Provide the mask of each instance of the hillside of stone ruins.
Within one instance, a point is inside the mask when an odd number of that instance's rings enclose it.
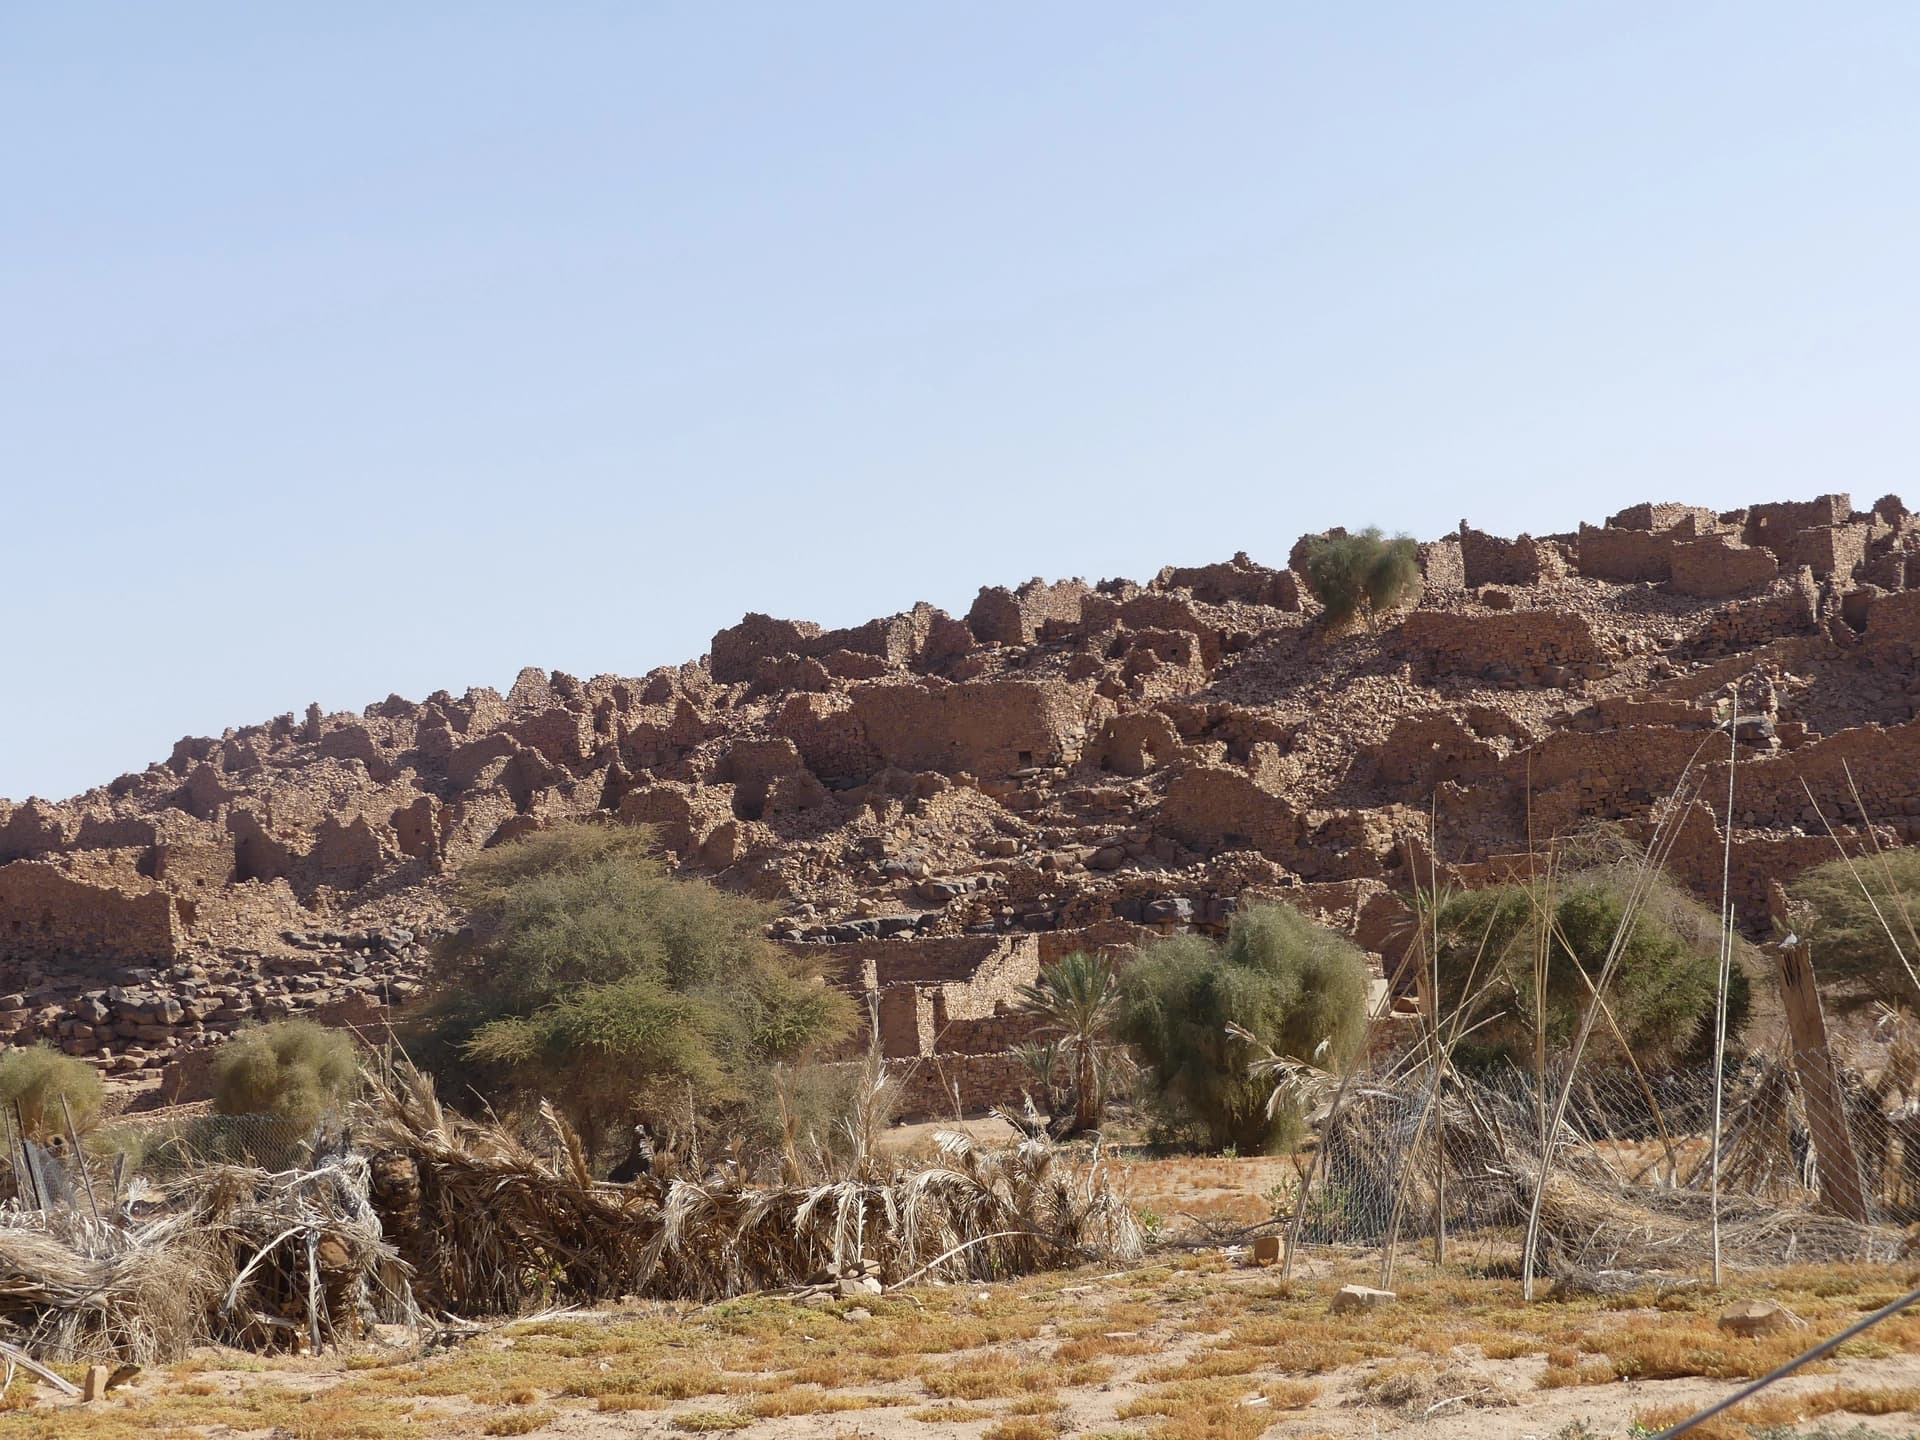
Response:
[[[1571,534],[1504,540],[1470,528],[1421,546],[1424,598],[1370,630],[1329,636],[1295,571],[1234,559],[1151,578],[984,588],[963,618],[924,606],[846,630],[754,615],[716,635],[706,658],[634,678],[523,671],[511,690],[381,700],[360,714],[307,712],[179,743],[165,760],[66,802],[0,803],[0,1035],[48,1039],[119,1072],[151,1067],[254,1019],[300,1012],[369,1014],[415,993],[427,943],[448,924],[446,881],[477,850],[562,818],[603,814],[654,827],[679,870],[768,900],[779,940],[832,947],[833,974],[878,1002],[890,1053],[966,1056],[987,1087],[1017,1025],[1004,1002],[1039,962],[1066,949],[1184,925],[1218,926],[1247,892],[1281,892],[1387,953],[1434,834],[1441,865],[1469,884],[1589,817],[1643,824],[1697,753],[1713,795],[1725,795],[1725,741],[1711,732],[1732,683],[1743,707],[1733,879],[1743,915],[1764,915],[1766,887],[1834,854],[1811,802],[1851,830],[1859,822],[1847,770],[1887,841],[1920,834],[1919,521],[1891,496],[1860,512],[1845,495],[1719,513],[1684,505],[1642,505]],[[1671,860],[1679,876],[1717,897],[1720,831],[1703,802],[1691,810]]]

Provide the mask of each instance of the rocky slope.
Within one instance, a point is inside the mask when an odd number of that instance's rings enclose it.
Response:
[[[447,924],[446,881],[478,849],[559,819],[602,813],[655,827],[680,868],[773,902],[779,939],[825,944],[1220,923],[1247,890],[1285,891],[1383,949],[1430,846],[1465,881],[1487,878],[1540,839],[1598,817],[1642,827],[1696,755],[1707,795],[1725,795],[1726,741],[1712,730],[1735,686],[1743,713],[1734,880],[1744,914],[1763,914],[1766,885],[1833,854],[1816,808],[1851,832],[1858,824],[1848,773],[1886,841],[1920,837],[1920,523],[1892,496],[1863,512],[1832,496],[1729,513],[1647,504],[1570,534],[1508,541],[1470,529],[1423,546],[1424,598],[1371,631],[1330,638],[1295,573],[1235,559],[1153,578],[983,589],[964,619],[925,606],[844,631],[754,615],[715,636],[708,657],[636,678],[523,672],[511,690],[383,700],[358,714],[309,712],[179,743],[165,761],[64,802],[0,803],[0,1035],[48,1039],[119,1071],[149,1066],[259,1017],[403,998],[415,990],[427,940]],[[1704,801],[1692,801],[1673,868],[1717,892],[1720,834]]]

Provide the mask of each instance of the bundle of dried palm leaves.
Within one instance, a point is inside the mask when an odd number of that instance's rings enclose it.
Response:
[[[139,1225],[124,1225],[71,1210],[8,1213],[0,1223],[0,1317],[6,1338],[23,1349],[55,1359],[117,1359],[145,1363],[176,1358],[208,1337],[208,1318],[220,1299],[224,1284],[218,1248],[183,1215],[171,1215]]]
[[[0,1322],[20,1348],[57,1359],[150,1362],[177,1359],[194,1345],[215,1341],[261,1348],[333,1344],[360,1334],[370,1322],[408,1320],[414,1315],[403,1266],[368,1204],[365,1159],[346,1154],[315,1170],[273,1173],[226,1166],[177,1182],[147,1217],[85,1205],[0,1213]]]
[[[572,1132],[548,1111],[551,1145],[544,1155],[502,1129],[456,1116],[440,1105],[428,1078],[398,1061],[374,1084],[362,1133],[374,1150],[374,1200],[389,1233],[413,1267],[421,1303],[458,1316],[509,1313],[536,1304],[592,1302],[629,1294],[702,1300],[803,1283],[819,1273],[865,1262],[894,1284],[919,1274],[979,1278],[998,1277],[1091,1259],[1122,1261],[1140,1254],[1142,1235],[1100,1160],[1076,1165],[1043,1138],[1005,1149],[983,1149],[961,1134],[941,1134],[937,1161],[916,1167],[883,1166],[863,1148],[843,1178],[758,1188],[729,1173],[697,1182],[648,1176],[623,1187],[593,1180]]]
[[[1559,1173],[1549,1178],[1542,1197],[1542,1253],[1549,1272],[1608,1270],[1668,1271],[1701,1269],[1713,1246],[1710,1201],[1706,1195],[1682,1189],[1596,1187]],[[1885,1262],[1900,1255],[1902,1232],[1887,1226],[1858,1224],[1814,1208],[1781,1205],[1747,1196],[1723,1196],[1721,1203],[1721,1248],[1729,1264],[1760,1268],[1797,1263]]]
[[[185,1217],[216,1258],[216,1272],[225,1282],[208,1326],[212,1339],[249,1348],[268,1349],[304,1341],[315,1349],[361,1335],[374,1323],[411,1323],[417,1319],[406,1263],[385,1236],[369,1198],[370,1168],[363,1155],[343,1152],[312,1170],[271,1173],[240,1167],[219,1167],[175,1182],[168,1193],[168,1209]]]
[[[1527,1201],[1516,1177],[1538,1171],[1540,1116],[1527,1095],[1496,1089],[1456,1073],[1447,1073],[1436,1092],[1429,1075],[1414,1071],[1381,1085],[1357,1084],[1337,1111],[1318,1119],[1325,1177],[1318,1201],[1311,1201],[1306,1237],[1368,1244],[1382,1239],[1398,1202],[1404,1234],[1424,1234],[1441,1218],[1451,1230],[1488,1228],[1522,1221]],[[1568,1122],[1558,1147],[1559,1167],[1589,1185],[1608,1186],[1620,1179],[1603,1156]]]

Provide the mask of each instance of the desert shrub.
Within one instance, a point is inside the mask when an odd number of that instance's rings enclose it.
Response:
[[[850,1000],[820,981],[818,969],[766,941],[767,909],[756,902],[666,874],[646,830],[577,823],[546,830],[474,857],[462,871],[455,893],[469,924],[438,950],[435,963],[436,998],[421,1029],[419,1054],[455,1094],[470,1085],[502,1101],[543,1095],[559,1106],[594,1154],[625,1120],[647,1118],[657,1132],[686,1128],[690,1118],[740,1120],[772,1082],[772,1065],[804,1057],[849,1033],[855,1016]]]
[[[311,1128],[326,1114],[340,1109],[355,1096],[360,1080],[359,1054],[351,1035],[307,1020],[291,1018],[240,1031],[215,1054],[211,1067],[215,1111],[223,1115],[272,1115],[298,1128]]]
[[[104,1087],[97,1071],[83,1061],[44,1045],[8,1050],[0,1060],[0,1105],[18,1106],[20,1121],[31,1138],[42,1139],[65,1134],[69,1111],[75,1131],[85,1133],[97,1122],[104,1100]]]
[[[1330,1069],[1346,1064],[1364,1041],[1369,967],[1359,947],[1283,905],[1262,905],[1236,915],[1222,943],[1196,935],[1174,935],[1148,945],[1124,975],[1119,1035],[1138,1050],[1145,1064],[1144,1093],[1167,1114],[1197,1130],[1213,1148],[1236,1147],[1242,1153],[1262,1153],[1294,1143],[1302,1132],[1298,1108],[1282,1103],[1270,1117],[1266,1108],[1274,1083],[1248,1074],[1257,1049],[1226,1031],[1232,1022],[1277,1053]]]
[[[1807,871],[1788,887],[1791,898],[1810,907],[1813,918],[1808,937],[1815,967],[1823,982],[1847,982],[1840,999],[1897,1001],[1920,1007],[1920,999],[1886,930],[1890,926],[1909,962],[1920,968],[1920,944],[1914,943],[1912,927],[1920,927],[1920,850],[1896,849],[1881,857],[1865,856],[1851,862],[1836,860]],[[1871,905],[1861,889],[1862,882],[1872,897]]]
[[[1643,1067],[1711,1059],[1720,945],[1719,918],[1674,885],[1656,880],[1623,951],[1606,1000],[1615,1022]],[[1514,883],[1444,898],[1438,916],[1442,1011],[1450,1015],[1472,993],[1471,1020],[1484,1022],[1462,1041],[1455,1060],[1469,1066],[1510,1061],[1531,1067],[1534,1053],[1535,953],[1540,928],[1535,900],[1526,886]],[[1562,874],[1546,897],[1555,921],[1548,951],[1544,1013],[1548,1056],[1564,1053],[1577,1031],[1591,994],[1581,971],[1596,982],[1625,910],[1631,878],[1626,861]],[[1736,1038],[1750,1010],[1750,947],[1740,941],[1729,989],[1729,1040]],[[1597,1059],[1623,1058],[1608,1026],[1601,1021],[1590,1036],[1588,1053]]]
[[[1423,585],[1416,542],[1404,535],[1388,538],[1375,526],[1353,534],[1337,532],[1317,538],[1307,548],[1304,563],[1306,583],[1322,606],[1328,626],[1339,629],[1359,617],[1371,621],[1372,617],[1418,597]]]

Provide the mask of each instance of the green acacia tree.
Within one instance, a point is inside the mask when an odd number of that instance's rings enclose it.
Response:
[[[1903,848],[1855,858],[1837,859],[1807,871],[1788,886],[1790,897],[1810,907],[1812,952],[1822,980],[1832,985],[1826,1002],[1847,1009],[1877,1000],[1920,1009],[1920,995],[1908,967],[1920,968],[1920,851]]]
[[[1172,1119],[1197,1128],[1212,1146],[1262,1154],[1296,1142],[1304,1124],[1297,1105],[1282,1103],[1269,1112],[1272,1080],[1251,1073],[1250,1064],[1265,1051],[1333,1070],[1348,1064],[1364,1045],[1369,969],[1365,954],[1348,939],[1313,923],[1287,905],[1252,906],[1235,917],[1223,942],[1192,934],[1171,936],[1148,945],[1125,973],[1119,1034],[1140,1053],[1148,1093]]]
[[[421,1053],[454,1094],[466,1086],[505,1100],[543,1095],[561,1109],[596,1156],[623,1121],[646,1115],[658,1128],[685,1119],[690,1103],[700,1119],[743,1118],[763,1108],[775,1064],[799,1059],[849,1034],[856,1017],[850,999],[822,982],[818,969],[765,940],[766,906],[665,873],[647,831],[597,824],[571,824],[547,829],[469,860],[455,888],[468,925],[435,956],[436,998],[419,1039]]]
[[[1423,587],[1418,547],[1412,539],[1404,535],[1388,538],[1375,526],[1356,533],[1333,533],[1316,538],[1306,546],[1304,565],[1306,584],[1323,607],[1323,618],[1330,629],[1339,630],[1357,619],[1372,620],[1386,611],[1417,599]]]
[[[1443,1014],[1467,1003],[1473,1030],[1454,1053],[1467,1066],[1505,1059],[1531,1068],[1537,1016],[1544,1018],[1546,1051],[1552,1055],[1570,1043],[1593,997],[1588,981],[1597,978],[1620,929],[1634,875],[1625,862],[1571,870],[1537,893],[1518,883],[1448,896],[1438,909],[1439,977]],[[1710,1058],[1718,985],[1720,936],[1718,918],[1670,882],[1642,880],[1648,895],[1621,947],[1614,979],[1605,998],[1611,1023],[1596,1026],[1590,1042],[1594,1056],[1619,1058],[1620,1037],[1643,1065]],[[1748,946],[1741,942],[1729,987],[1729,1037],[1738,1036],[1750,1008],[1750,986],[1743,965]],[[1536,993],[1537,974],[1545,977],[1544,997]],[[1551,926],[1541,925],[1542,907],[1551,913]],[[1544,936],[1547,964],[1537,965]]]

